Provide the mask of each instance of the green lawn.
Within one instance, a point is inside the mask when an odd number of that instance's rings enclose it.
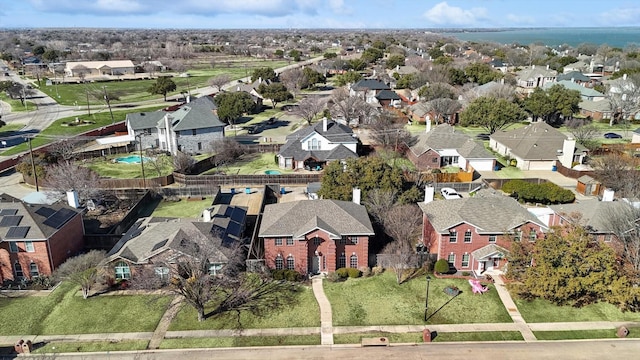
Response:
[[[123,351],[145,350],[149,341],[143,340],[131,340],[129,341],[103,341],[81,342],[49,342],[40,348],[34,349],[33,353],[38,354],[71,353],[74,352],[100,352]]]
[[[121,154],[109,156],[106,161],[102,158],[95,158],[87,162],[80,164],[90,168],[102,177],[126,179],[138,178],[142,178],[142,171],[141,164],[114,163],[110,160],[120,157],[124,157],[132,155],[140,155],[136,152],[128,154]],[[144,166],[145,176],[147,178],[151,178],[170,174],[173,170],[172,161],[171,157],[164,155],[158,155],[158,157],[150,161],[157,161],[160,168],[160,174],[156,169],[151,162],[145,162]]]
[[[85,115],[78,118],[81,120],[90,121],[90,124],[79,126],[67,126],[75,121],[76,116],[59,119],[54,122],[50,126],[43,130],[40,134],[45,135],[70,136],[89,131],[94,129],[112,124],[113,122],[108,111],[103,109],[101,112],[94,112],[89,116]],[[157,106],[143,109],[132,109],[120,111],[113,111],[115,122],[124,121],[127,113],[146,111],[154,111],[162,107]],[[13,147],[1,153],[0,155],[7,156],[17,154],[28,150],[28,144],[24,143]],[[44,137],[36,136],[32,141],[33,148],[53,142],[52,140]]]
[[[424,312],[426,283],[424,275],[397,286],[394,274],[389,271],[380,275],[367,278],[349,279],[344,282],[333,283],[324,281],[325,292],[332,306],[333,314],[333,322],[335,326],[424,324]],[[429,303],[430,315],[451,298],[442,291],[446,286],[455,285],[463,292],[428,321],[434,324],[512,322],[494,288],[483,295],[473,295],[467,281],[463,279],[439,279],[431,276]]]
[[[219,173],[221,171],[229,175],[233,175],[237,174],[241,175],[264,174],[266,170],[276,170],[283,174],[295,172],[289,169],[285,170],[279,168],[275,158],[277,153],[254,153],[243,156],[238,162],[211,169],[203,173],[203,175]]]
[[[7,103],[11,106],[11,112],[24,112],[36,110],[37,106],[33,102],[26,100],[24,106],[19,99],[12,99],[5,94],[0,92],[0,100]]]
[[[153,331],[168,305],[170,298],[166,297],[135,295],[137,296],[95,296],[84,300],[76,287],[71,284],[64,283],[48,296],[37,296],[9,299],[0,299],[0,321],[3,325],[0,329],[0,335],[25,335],[102,333],[121,332],[142,332]]]
[[[160,345],[160,349],[206,348],[234,347],[269,346],[315,345],[320,345],[321,340],[319,335],[300,335],[278,336],[246,336],[226,337],[204,338],[168,339],[163,340]]]
[[[583,330],[561,331],[535,331],[534,334],[538,340],[563,340],[586,339],[596,339],[617,338],[615,329],[600,329],[598,330]],[[629,328],[628,338],[640,338],[640,328]]]
[[[514,341],[523,340],[522,335],[516,331],[498,331],[494,332],[458,332],[452,333],[446,332],[438,333],[436,337],[431,341],[435,342],[453,342],[457,341],[461,342],[468,341]],[[423,343],[422,332],[404,333],[370,332],[368,333],[359,333],[334,335],[334,344],[360,344],[362,338],[387,337],[390,343]]]
[[[507,166],[502,168],[498,171],[494,172],[499,178],[514,179],[524,178],[524,176],[523,172],[519,168],[512,166]]]
[[[537,299],[530,301],[517,298],[517,296],[512,295],[517,306],[525,321],[534,323],[541,322],[568,322],[591,321],[640,321],[640,313],[635,312],[622,312],[616,306],[603,302],[595,303],[579,308],[571,306],[557,306],[545,300]]]
[[[209,198],[193,200],[189,200],[182,197],[180,201],[161,201],[152,213],[152,216],[159,217],[195,218],[199,218],[201,216],[204,209],[212,205],[213,199]]]
[[[0,128],[0,137],[5,137],[9,136],[14,135],[14,132],[18,131],[24,127],[24,124],[22,124],[10,123]]]
[[[312,291],[310,287],[302,286],[297,303],[285,309],[276,309],[262,316],[257,317],[249,313],[242,313],[241,318],[243,328],[272,328],[295,327],[316,327],[320,326],[320,319],[319,308]],[[184,305],[171,324],[169,330],[173,331],[182,330],[227,329],[232,329],[237,327],[236,319],[229,317],[222,317],[210,318],[202,322],[198,322],[196,312],[191,306]]]

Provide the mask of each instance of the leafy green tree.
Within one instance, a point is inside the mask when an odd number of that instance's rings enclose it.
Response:
[[[396,55],[392,55],[387,58],[386,63],[386,68],[388,69],[392,69],[397,67],[398,66],[404,66],[405,64],[405,58],[403,55],[397,54]]]
[[[466,67],[464,71],[470,82],[479,83],[477,84],[482,85],[500,78],[503,75],[498,71],[493,69],[489,64],[476,62],[471,64]]]
[[[349,71],[345,73],[335,77],[335,81],[336,85],[341,86],[343,86],[350,83],[354,83],[362,79],[362,77],[358,72],[354,71]]]
[[[564,56],[558,59],[559,64],[563,67],[565,67],[570,64],[575,63],[579,60],[576,57],[572,56]]]
[[[430,57],[435,60],[443,56],[444,56],[444,51],[443,51],[438,47],[434,47],[430,49],[427,52]]]
[[[321,83],[325,83],[326,79],[324,75],[313,69],[309,67],[305,67],[303,70],[303,75],[306,79],[306,83],[310,85],[312,87],[316,85],[314,84]]]
[[[48,62],[53,62],[57,61],[60,57],[60,52],[54,49],[47,49],[42,55],[43,60],[47,61]]]
[[[278,58],[283,58],[284,54],[284,51],[282,49],[278,49],[274,51],[274,56]]]
[[[345,165],[338,161],[330,162],[325,169],[325,173],[322,179],[321,187],[318,193],[321,196],[328,199],[345,200],[351,200],[352,193],[352,189],[358,186],[362,191],[362,196],[366,197],[368,192],[373,189],[378,189],[385,191],[397,192],[402,189],[403,181],[401,167],[392,167],[383,159],[376,156],[370,157],[362,157],[355,159],[348,159]]]
[[[527,113],[517,105],[504,99],[498,99],[494,97],[488,97],[484,96],[476,99],[460,114],[460,121],[463,126],[468,126],[473,125],[482,127],[492,134],[499,130],[503,129],[513,123],[519,122],[528,118]]]
[[[434,267],[434,271],[437,273],[444,274],[448,273],[450,268],[449,265],[448,261],[445,259],[440,259],[435,263]]]
[[[249,94],[245,92],[222,92],[215,96],[215,102],[218,108],[218,117],[222,120],[232,124],[243,114],[251,111],[256,106]]]
[[[323,55],[325,59],[332,59],[337,58],[337,54],[334,52],[325,52]]]
[[[32,53],[37,56],[43,55],[46,50],[46,47],[42,45],[38,45],[32,48]]]
[[[566,119],[571,117],[579,111],[579,104],[581,100],[581,96],[579,90],[570,90],[559,84],[556,84],[547,89],[548,98],[554,106],[556,115],[557,116],[561,116]]]
[[[175,91],[177,87],[174,81],[170,77],[162,76],[157,78],[155,83],[154,83],[149,87],[148,92],[152,94],[159,94],[163,95],[165,102],[167,99],[166,97],[168,92]]]
[[[276,108],[278,102],[286,101],[293,98],[293,96],[288,90],[284,84],[276,82],[267,85],[263,83],[259,85],[257,90],[259,94],[263,96],[263,97],[272,101],[274,109]]]
[[[455,90],[451,85],[444,83],[434,83],[430,85],[422,87],[418,92],[418,96],[419,95],[423,101],[429,101],[441,98],[456,99],[456,95]]]
[[[463,85],[468,82],[468,78],[464,70],[460,69],[453,68],[449,68],[448,72],[449,78],[449,83],[452,85]]]
[[[347,64],[348,64],[350,69],[357,71],[361,71],[365,69],[367,65],[366,61],[360,58],[361,59],[354,59],[348,60]]]
[[[364,62],[369,63],[373,63],[382,58],[384,54],[382,49],[377,48],[373,47],[369,47],[371,48],[368,48],[362,53],[361,58]]]
[[[411,88],[412,88],[414,81],[415,76],[412,74],[408,74],[404,75],[398,77],[396,84],[396,88],[400,89]],[[396,74],[398,73],[394,73],[394,75]]]
[[[387,46],[387,45],[384,41],[380,40],[375,40],[371,45],[371,47],[381,50],[385,50]]]
[[[251,81],[254,82],[260,78],[264,81],[275,81],[277,80],[277,76],[273,68],[269,67],[262,67],[254,70],[251,76]]]
[[[539,88],[535,88],[533,92],[524,100],[524,108],[531,114],[533,119],[537,120],[541,118],[546,120],[554,111],[553,106],[547,97],[547,93],[543,89]]]
[[[293,60],[297,62],[300,61],[301,53],[299,50],[293,49],[289,51],[288,56],[293,59]]]

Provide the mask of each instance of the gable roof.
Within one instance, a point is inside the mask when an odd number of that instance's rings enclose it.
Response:
[[[590,232],[605,233],[614,231],[610,227],[610,222],[606,217],[610,214],[621,208],[629,207],[630,205],[626,203],[618,201],[601,201],[597,199],[590,199],[579,201],[569,204],[550,205],[549,208],[562,217],[569,220],[571,213],[577,213],[581,215],[579,222],[582,225],[590,228]]]
[[[569,90],[576,90],[580,92],[581,96],[588,97],[605,97],[605,95],[591,88],[588,88],[582,85],[570,80],[564,80],[560,81],[556,81],[555,83],[546,83],[542,88],[547,89],[557,84],[563,86]]]
[[[218,117],[211,108],[209,103],[203,101],[201,102],[192,102],[184,105],[170,114],[170,118],[173,130],[176,131],[206,128],[217,127],[224,127],[225,125]],[[164,121],[159,121],[158,123],[160,128],[164,127]]]
[[[521,128],[505,131],[496,132],[489,137],[491,139],[506,146],[512,154],[526,160],[528,159],[541,160],[553,160],[557,159],[558,151],[563,149],[564,140],[568,137],[542,120]]]
[[[74,69],[78,67],[85,67],[89,69],[98,69],[106,67],[113,68],[122,68],[126,67],[128,68],[132,68],[135,66],[131,60],[111,60],[107,61],[90,61],[68,62],[66,64],[67,69]]]
[[[370,90],[387,90],[391,88],[388,85],[381,81],[377,79],[362,79],[352,85],[351,89],[355,91]]]
[[[356,143],[359,141],[353,135],[353,130],[348,126],[344,125],[332,120],[327,120],[327,131],[324,131],[324,125],[322,120],[310,126],[308,126],[286,136],[287,141],[294,140],[302,140],[310,135],[314,132],[324,137],[332,143]]]
[[[399,95],[393,91],[385,89],[386,90],[381,90],[375,97],[379,100],[399,100],[401,99]]]
[[[523,69],[517,73],[517,78],[525,80],[533,79],[541,77],[554,77],[557,75],[557,71],[538,66],[537,68],[535,65],[530,68]]]
[[[126,120],[130,127],[134,130],[140,130],[154,128],[156,127],[158,123],[167,113],[163,111],[154,111],[152,112],[144,112],[128,113],[126,116]]]
[[[352,202],[335,200],[303,200],[299,201],[265,205],[264,213],[258,236],[263,237],[288,237],[301,238],[307,233],[316,229],[322,229],[338,237],[346,235],[374,235],[373,228],[365,207]]]
[[[574,80],[576,81],[587,82],[591,81],[591,78],[578,71],[569,71],[571,72],[560,74],[558,75],[556,79],[557,81],[570,80],[568,81]]]
[[[467,223],[476,227],[479,233],[490,233],[497,234],[510,231],[528,222],[534,223],[544,228],[545,226],[539,219],[524,208],[513,198],[488,190],[480,190],[472,197],[449,200],[438,200],[427,203],[418,204],[437,232],[442,233],[448,233],[449,229],[463,223]]]
[[[431,149],[437,151],[447,149],[456,149],[460,155],[467,159],[493,159],[495,157],[485,149],[484,145],[474,140],[467,135],[460,132],[456,132],[454,127],[446,123],[440,124],[434,127],[428,133],[419,133],[417,142],[409,148],[415,155],[419,156]]]

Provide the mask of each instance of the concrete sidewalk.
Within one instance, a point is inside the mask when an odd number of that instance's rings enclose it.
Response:
[[[331,305],[324,292],[323,285],[323,281],[322,277],[316,277],[312,279],[312,288],[320,309],[321,327],[321,345],[334,345],[333,335],[332,312]]]
[[[535,336],[531,330],[527,325],[514,302],[510,294],[506,288],[501,276],[499,275],[493,277],[495,282],[494,284],[500,298],[504,306],[507,310],[518,330],[522,334],[524,341],[535,341],[537,340]]]

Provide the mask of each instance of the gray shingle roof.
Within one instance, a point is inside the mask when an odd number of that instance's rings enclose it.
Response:
[[[572,79],[576,81],[587,82],[589,82],[591,79],[587,76],[578,71],[572,71],[568,73],[559,74],[556,79],[558,81],[567,80],[571,81]]]
[[[579,201],[569,204],[550,205],[549,208],[566,219],[573,213],[578,213],[581,217],[579,223],[584,226],[590,226],[593,230],[591,231],[602,233],[610,232],[610,222],[606,220],[609,215],[619,209],[630,206],[626,203],[618,201],[611,201],[605,202],[594,199],[588,199],[590,200]]]
[[[380,100],[401,100],[400,96],[393,91],[384,89],[386,90],[381,90],[375,97]]]
[[[213,99],[209,96],[205,96],[184,104],[179,108],[172,112],[166,112],[161,110],[153,112],[132,113],[127,115],[126,119],[131,125],[132,129],[139,130],[153,128],[165,128],[164,116],[168,114],[174,131],[197,129],[215,127],[224,127],[225,125],[214,112],[217,107]]]
[[[290,236],[298,238],[318,227],[337,236],[352,235],[374,235],[373,228],[367,212],[364,206],[352,202],[333,200],[303,200],[299,201],[266,205],[258,237]]]
[[[514,199],[494,192],[490,190],[477,191],[476,196],[450,200],[438,200],[427,203],[419,203],[420,208],[429,219],[437,232],[446,234],[450,228],[462,223],[468,223],[476,227],[479,233],[503,233],[518,227],[523,224],[529,222],[545,227],[538,218],[525,209]]]
[[[518,129],[497,132],[491,135],[490,138],[504,145],[509,148],[512,154],[526,160],[553,160],[557,159],[558,151],[563,149],[564,140],[568,137],[543,121],[539,121]]]
[[[381,81],[376,79],[362,79],[352,85],[352,89],[356,91],[367,90],[380,90],[391,89],[388,85]]]
[[[282,146],[278,154],[287,158],[293,158],[297,160],[303,160],[312,157],[321,161],[343,159],[358,157],[355,153],[343,145],[340,145],[330,150],[320,150],[308,151],[302,149],[302,139],[303,139],[315,132],[324,137],[331,143],[348,144],[357,144],[358,139],[354,137],[352,129],[347,126],[329,120],[327,123],[327,132],[323,131],[323,122],[321,121],[313,125],[301,129],[287,136],[287,143]]]
[[[154,128],[156,127],[158,123],[167,113],[163,111],[156,111],[152,112],[142,112],[130,113],[126,115],[126,120],[133,130],[140,130]]]
[[[447,149],[456,149],[460,155],[467,159],[493,159],[495,157],[485,149],[483,144],[475,141],[467,135],[456,131],[450,124],[442,124],[435,126],[429,133],[419,133],[418,140],[410,149],[418,157],[430,149],[437,151]]]

